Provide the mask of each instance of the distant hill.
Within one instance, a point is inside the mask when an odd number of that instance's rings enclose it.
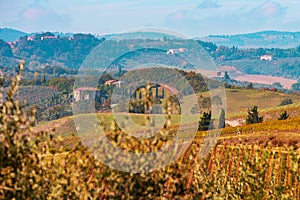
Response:
[[[21,31],[20,31],[8,28],[0,28],[0,39],[5,40],[3,41],[9,42],[17,40],[22,36],[28,35],[29,34]]]
[[[164,34],[156,33],[139,32],[134,34],[128,33],[124,35],[114,34],[100,36],[100,35],[91,34],[51,32],[32,33],[28,34],[23,32],[3,27],[0,31],[0,40],[5,40],[0,43],[0,62],[2,66],[10,68],[17,65],[18,60],[25,60],[29,69],[40,70],[41,66],[53,66],[77,70],[83,62],[92,68],[107,67],[105,63],[99,63],[94,59],[85,59],[90,53],[93,48],[92,56],[103,55],[100,48],[93,49],[105,40],[106,49],[115,49],[116,52],[128,52],[125,58],[121,60],[122,56],[109,66],[111,67],[114,72],[116,66],[120,69],[125,70],[129,70],[142,63],[161,64],[166,65],[177,66],[184,70],[195,69],[193,66],[179,58],[181,56],[172,55],[154,50],[144,50],[137,52],[131,52],[127,44],[130,39],[131,46],[142,47],[144,42],[150,42],[144,38],[150,38],[154,41],[160,40],[164,41],[163,45],[173,42],[172,38],[164,37]],[[229,36],[210,36],[201,39],[209,42],[197,41],[209,54],[218,66],[226,66],[233,67],[239,71],[239,75],[262,75],[282,77],[299,81],[300,73],[300,32],[289,32],[266,31],[262,32]],[[210,70],[210,63],[201,63],[206,70]],[[258,48],[247,49],[244,47],[256,47],[264,46],[264,48]],[[261,58],[265,56],[272,57],[267,61]],[[183,45],[176,42],[175,46],[179,48]],[[7,44],[7,40],[17,41],[13,43]],[[1,37],[1,35],[9,36],[11,39]],[[280,46],[283,48],[270,48]],[[185,54],[188,55],[190,51],[186,51]],[[219,46],[222,44],[228,46]],[[229,75],[234,78],[232,74]]]
[[[267,48],[291,48],[296,47],[300,45],[300,32],[291,32],[271,31],[262,31],[264,32],[250,33],[246,34],[228,35],[210,35],[206,37],[201,38],[197,38],[203,41],[210,42],[212,42],[218,45],[233,46],[237,46],[241,48],[260,48],[258,47]]]
[[[130,32],[126,33],[116,34],[107,35],[108,37],[106,38],[109,38],[113,40],[130,39],[147,39],[160,40],[169,39],[184,38],[181,36],[175,36],[164,33],[154,32],[145,32],[139,31],[141,32]]]

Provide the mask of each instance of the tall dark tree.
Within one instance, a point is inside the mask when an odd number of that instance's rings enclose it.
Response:
[[[260,117],[258,111],[258,107],[256,106],[254,106],[248,109],[248,115],[246,119],[246,123],[249,124],[261,123],[263,121],[263,117]]]
[[[222,109],[219,119],[218,129],[219,128],[224,128],[225,126],[225,111],[226,110]]]
[[[200,118],[198,129],[200,131],[205,131],[210,129],[211,128],[213,127],[209,125],[211,124],[211,112],[204,112],[202,116]]]
[[[226,80],[230,80],[230,78],[227,71],[225,71],[224,78]]]

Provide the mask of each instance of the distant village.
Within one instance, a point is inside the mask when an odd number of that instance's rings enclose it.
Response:
[[[27,41],[43,40],[48,40],[60,38],[60,36],[50,35],[34,35],[30,36],[24,36],[27,37]],[[12,48],[20,41],[18,40],[14,40],[16,41],[8,42],[7,42]],[[73,37],[63,37],[66,38],[69,40],[73,40]]]

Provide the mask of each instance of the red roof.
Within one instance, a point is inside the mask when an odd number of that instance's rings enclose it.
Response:
[[[115,83],[116,82],[118,81],[116,80],[109,80],[105,82],[106,85]]]
[[[43,36],[44,39],[52,39],[57,38],[57,36]]]
[[[99,89],[90,87],[79,87],[81,88],[76,88],[75,91],[99,91]]]

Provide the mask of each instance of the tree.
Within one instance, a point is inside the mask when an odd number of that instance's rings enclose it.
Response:
[[[280,106],[288,105],[293,103],[292,99],[288,98],[287,99],[283,99],[280,104]]]
[[[225,126],[225,111],[226,110],[222,109],[219,119],[218,129],[219,128],[224,128]]]
[[[289,118],[289,116],[285,110],[282,114],[281,112],[280,118],[279,116],[278,120],[285,120]]]
[[[225,71],[224,78],[226,80],[230,80],[230,78],[227,71]]]
[[[247,84],[246,88],[249,89],[253,89],[253,82],[252,84],[251,82]]]
[[[246,119],[246,123],[249,124],[261,123],[263,121],[263,117],[260,117],[258,111],[258,107],[256,106],[254,106],[248,109],[248,115]]]
[[[210,129],[211,128],[213,127],[210,127],[211,121],[211,112],[204,112],[202,116],[200,118],[198,129],[200,131],[205,131]]]
[[[280,82],[276,82],[271,85],[276,89],[283,89],[283,87]]]

